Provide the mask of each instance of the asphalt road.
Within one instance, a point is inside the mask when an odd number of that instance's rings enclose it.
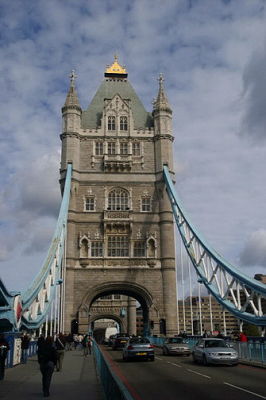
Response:
[[[266,370],[254,367],[241,365],[235,366],[205,366],[194,364],[191,357],[169,356],[163,356],[161,350],[156,349],[156,357],[154,362],[142,360],[137,360],[128,362],[122,361],[122,352],[118,350],[114,351],[104,345],[102,348],[114,366],[115,370],[136,400],[202,400],[251,400],[266,399]]]

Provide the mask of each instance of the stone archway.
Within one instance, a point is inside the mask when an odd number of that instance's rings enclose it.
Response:
[[[117,312],[115,313],[108,314],[108,312],[104,312],[101,314],[92,312],[92,305],[94,301],[103,296],[114,294],[121,294],[137,300],[140,304],[142,309],[143,315],[144,330],[145,334],[149,334],[150,320],[156,321],[158,318],[158,313],[154,305],[151,293],[144,287],[138,284],[130,282],[108,282],[93,286],[83,298],[79,310],[79,324],[82,330],[86,330],[89,324],[91,324],[94,320],[99,319],[99,315],[102,315],[102,318],[108,318],[107,316],[113,315],[109,318],[116,320],[120,325],[122,329],[126,332],[125,320],[123,320],[121,315],[119,316]],[[84,316],[84,310],[86,311]]]

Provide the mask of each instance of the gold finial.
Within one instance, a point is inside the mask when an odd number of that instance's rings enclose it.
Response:
[[[126,68],[121,66],[118,61],[118,57],[116,53],[114,56],[114,61],[112,65],[107,65],[105,72],[105,74],[119,74],[123,75],[127,74]]]
[[[75,78],[76,80],[77,76],[74,69],[73,69],[70,74],[69,77],[70,77],[71,87],[74,87],[75,83]]]

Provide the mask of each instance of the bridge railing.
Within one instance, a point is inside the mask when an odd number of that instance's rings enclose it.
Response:
[[[106,399],[127,400],[134,400],[134,399],[125,386],[122,381],[111,367],[110,363],[103,354],[95,341],[93,341],[93,345],[92,350],[95,358],[97,371],[105,394]]]

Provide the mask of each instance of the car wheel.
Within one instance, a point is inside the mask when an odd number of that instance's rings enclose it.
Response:
[[[205,355],[203,355],[203,357],[202,362],[204,366],[207,366],[208,364],[207,359]]]
[[[192,358],[194,363],[197,363],[198,362],[193,352],[192,354]]]
[[[155,359],[155,357],[153,356],[149,358],[151,359],[149,360],[154,361]]]

